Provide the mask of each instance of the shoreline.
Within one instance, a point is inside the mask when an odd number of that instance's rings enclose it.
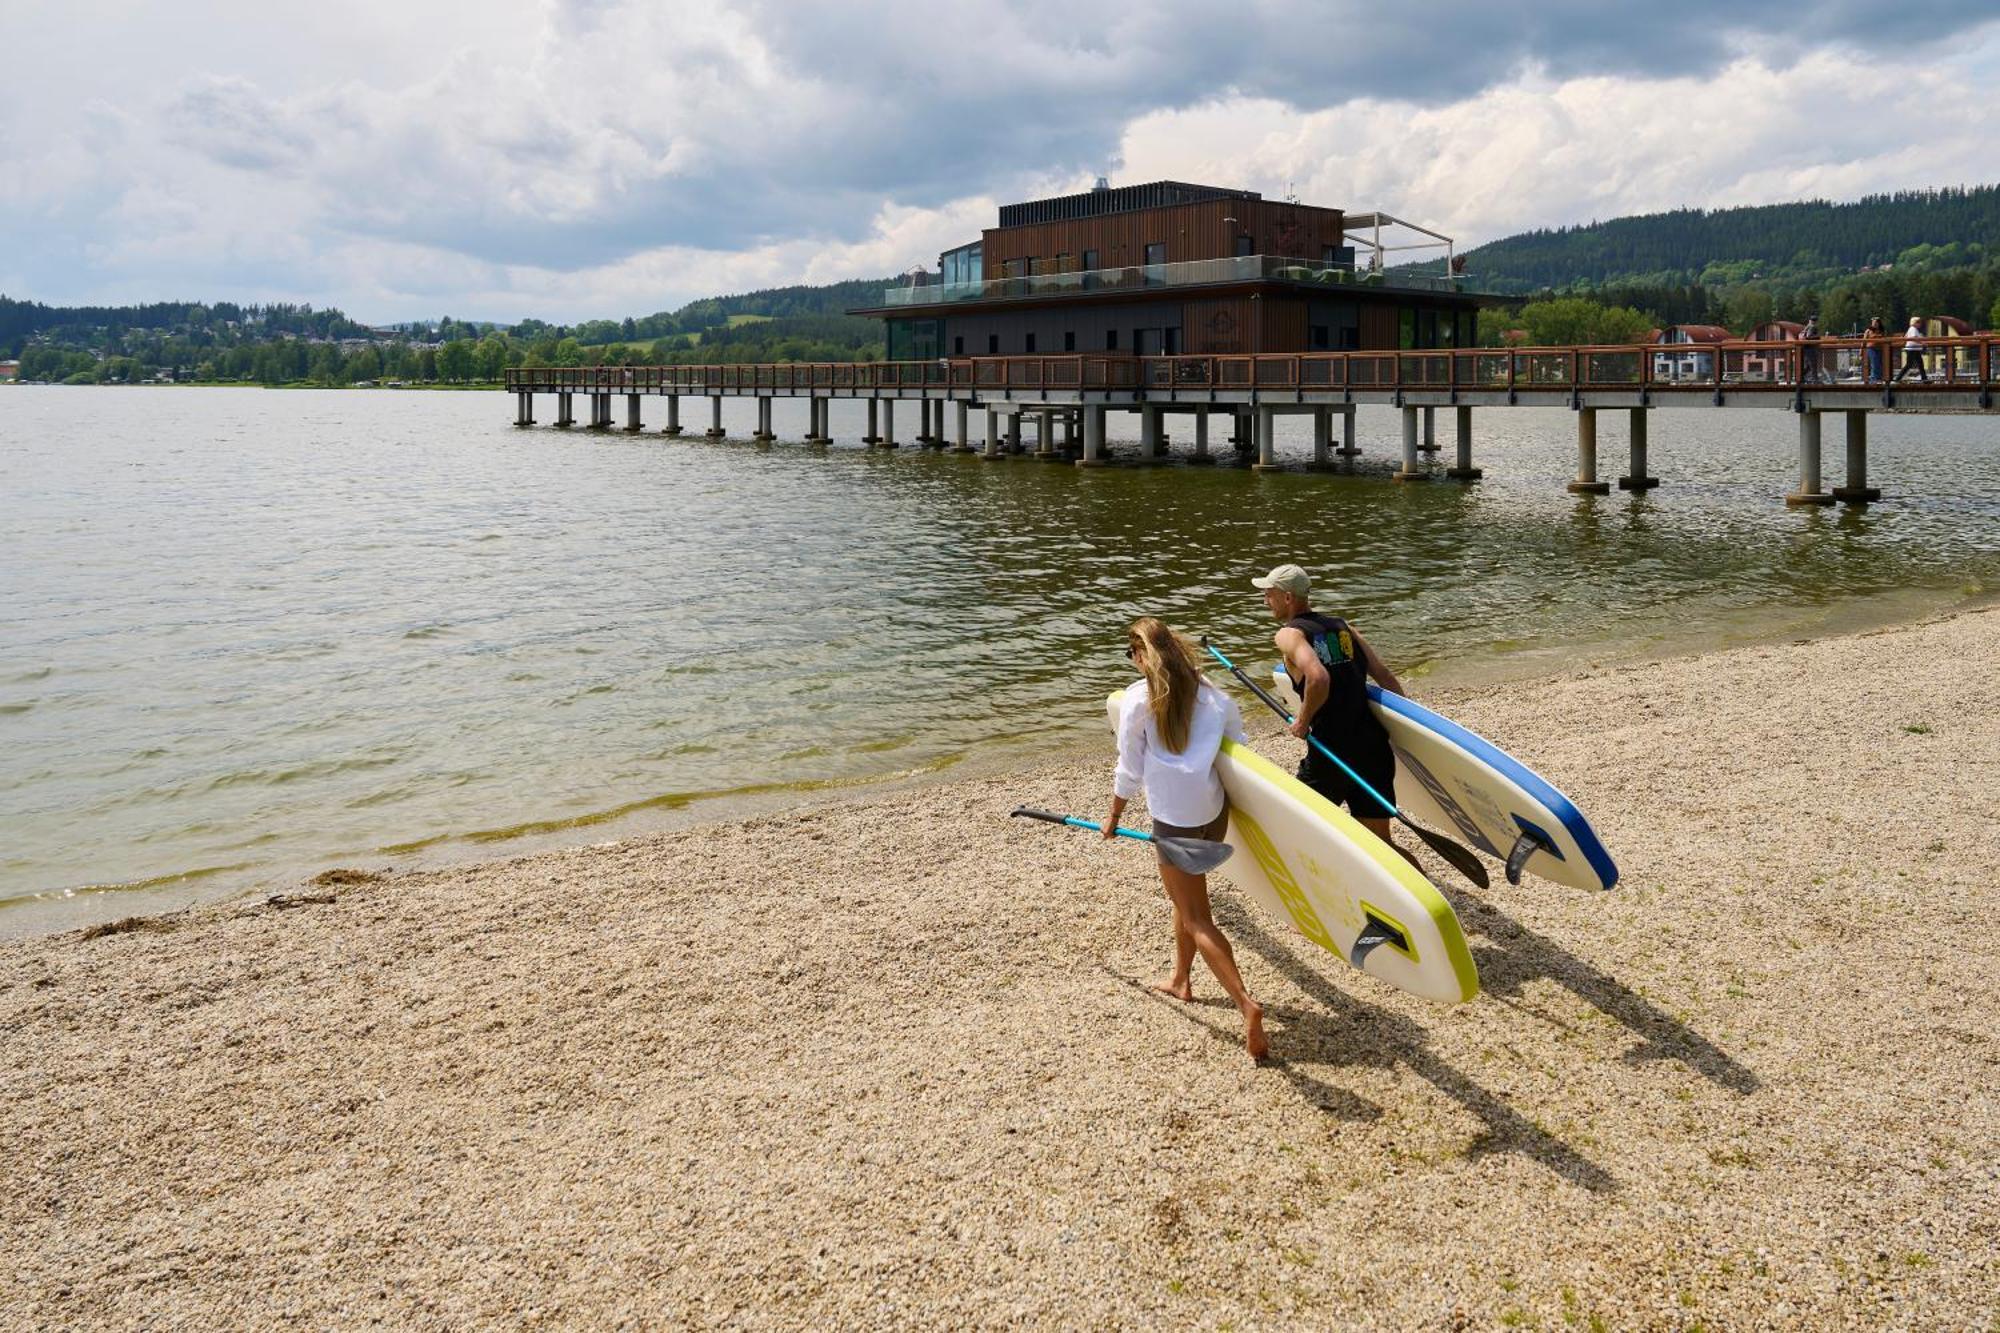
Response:
[[[104,882],[31,891],[0,901],[0,941],[41,938],[136,916],[198,911],[296,887],[323,870],[366,865],[371,873],[398,874],[443,870],[569,848],[699,829],[796,810],[806,811],[894,797],[900,793],[1042,766],[1086,761],[1102,751],[1102,737],[1085,725],[1045,756],[1028,760],[1014,747],[949,755],[891,774],[823,778],[765,792],[692,793],[672,802],[642,795],[616,806],[523,822],[518,830],[486,829],[428,834],[411,842],[294,859],[287,864],[189,868],[131,882]],[[1801,639],[1798,625],[1771,625],[1766,610],[1743,609],[1736,615],[1750,627],[1704,649],[1654,632],[1557,643],[1439,664],[1430,660],[1401,672],[1418,697],[1450,709],[1480,694],[1573,672],[1668,662],[1719,650],[1750,649],[1908,628],[2000,606],[2000,591],[1905,591],[1893,597],[1850,598],[1816,607],[1818,625]],[[248,872],[214,897],[199,891],[211,878]],[[95,911],[48,910],[51,903],[88,905]]]
[[[1448,1009],[1413,1000],[1322,957],[1222,886],[1216,908],[1270,1025],[1277,1062],[1253,1067],[1211,978],[1187,1007],[1145,994],[1171,947],[1150,862],[1121,848],[1004,818],[1017,801],[1097,813],[1108,765],[1100,754],[816,808],[384,878],[355,874],[176,916],[0,944],[0,1060],[20,1074],[0,1091],[0,1228],[18,1275],[0,1298],[0,1327],[241,1322],[848,1324],[1476,1324],[1983,1326],[2000,1310],[1995,1037],[2000,845],[2000,608],[1982,607],[1891,629],[1588,669],[1521,691],[1444,698],[1454,717],[1532,762],[1591,815],[1625,872],[1619,889],[1591,897],[1544,883],[1442,886],[1472,939],[1485,994]],[[1290,753],[1260,718],[1257,749]]]

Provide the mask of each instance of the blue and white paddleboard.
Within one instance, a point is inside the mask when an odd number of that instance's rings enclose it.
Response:
[[[1505,862],[1519,856],[1518,868],[1555,882],[1583,889],[1610,889],[1617,881],[1618,869],[1587,819],[1564,794],[1542,776],[1479,735],[1416,702],[1368,684],[1371,706],[1386,730],[1397,761],[1395,800],[1408,816],[1437,830],[1454,832],[1460,840]],[[1281,663],[1273,669],[1274,694],[1295,711],[1299,700]]]

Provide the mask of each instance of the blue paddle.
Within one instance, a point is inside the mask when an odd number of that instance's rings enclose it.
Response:
[[[1482,889],[1489,887],[1490,877],[1475,853],[1452,839],[1416,824],[1393,803],[1378,792],[1318,738],[1309,733],[1306,739],[1311,746],[1333,763],[1382,808],[1386,815],[1399,821],[1413,832],[1457,870]],[[1256,696],[1289,724],[1294,721],[1293,715],[1274,697],[1203,637],[1203,647]]]
[[[1204,875],[1226,861],[1234,851],[1227,844],[1210,840],[1175,836],[1157,837],[1149,833],[1121,827],[1115,830],[1117,836],[1156,844],[1169,863],[1190,874]],[[1010,812],[1011,817],[1024,817],[1094,831],[1102,831],[1101,823],[1021,805]]]

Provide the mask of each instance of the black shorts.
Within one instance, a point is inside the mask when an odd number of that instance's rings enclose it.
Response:
[[[1391,813],[1348,777],[1340,767],[1314,749],[1310,749],[1296,771],[1298,779],[1336,805],[1345,804],[1356,818],[1383,819],[1392,818]],[[1392,751],[1381,756],[1369,758],[1340,757],[1376,792],[1391,802],[1395,802],[1394,783],[1395,763]]]
[[[1175,825],[1164,821],[1153,820],[1152,831],[1154,838],[1174,837],[1203,839],[1213,841],[1222,841],[1226,838],[1229,816],[1229,808],[1226,800],[1222,809],[1207,825],[1191,827]],[[1156,844],[1156,853],[1163,862],[1165,857],[1163,852],[1158,852]]]

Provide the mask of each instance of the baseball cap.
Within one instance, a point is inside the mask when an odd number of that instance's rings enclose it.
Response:
[[[1310,578],[1302,568],[1295,564],[1282,564],[1272,569],[1267,576],[1251,578],[1250,583],[1258,589],[1278,588],[1294,597],[1303,598],[1309,596],[1311,585]]]

